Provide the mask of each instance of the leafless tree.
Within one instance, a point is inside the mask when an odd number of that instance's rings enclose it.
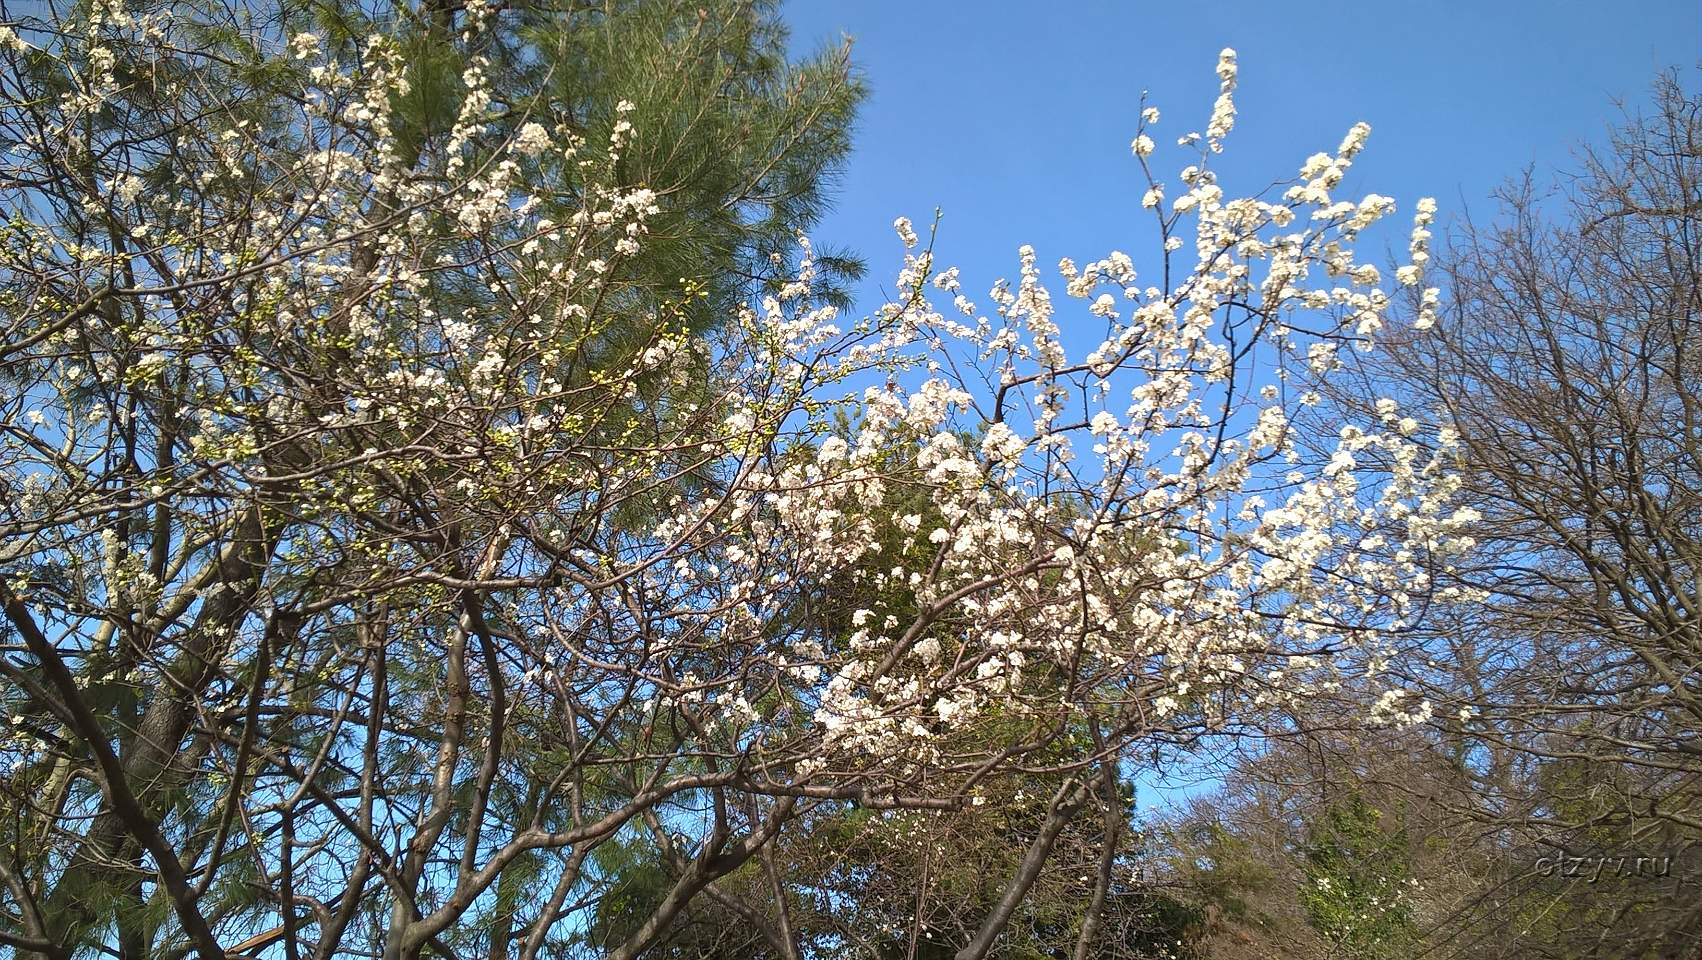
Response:
[[[1461,432],[1464,504],[1477,511],[1475,552],[1438,573],[1438,582],[1473,602],[1433,606],[1402,668],[1438,701],[1438,735],[1477,775],[1477,787],[1462,813],[1485,823],[1485,839],[1506,861],[1446,949],[1482,956],[1676,956],[1693,954],[1702,938],[1702,908],[1674,885],[1698,870],[1695,845],[1702,835],[1702,485],[1702,101],[1673,74],[1660,77],[1649,109],[1629,114],[1604,144],[1581,153],[1581,171],[1547,192],[1529,175],[1503,191],[1501,215],[1488,225],[1465,222],[1442,258],[1448,303],[1434,330],[1403,329],[1389,351],[1358,367],[1363,378],[1336,399],[1365,408],[1389,396],[1433,428],[1448,426]],[[1674,875],[1661,881],[1561,883],[1538,876],[1533,864],[1543,856],[1674,856]]]

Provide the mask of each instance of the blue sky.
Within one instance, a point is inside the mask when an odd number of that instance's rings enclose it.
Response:
[[[869,258],[872,276],[858,307],[867,312],[899,266],[900,250],[890,224],[901,213],[923,225],[943,207],[938,262],[963,266],[967,293],[979,300],[996,277],[1016,274],[1016,247],[1033,243],[1044,265],[1066,256],[1089,261],[1120,247],[1140,264],[1154,260],[1137,202],[1143,188],[1128,150],[1142,89],[1163,112],[1157,169],[1171,176],[1186,162],[1183,151],[1165,148],[1182,132],[1203,128],[1216,92],[1213,70],[1219,49],[1232,45],[1240,54],[1239,120],[1219,166],[1231,195],[1292,175],[1306,155],[1334,148],[1352,122],[1371,122],[1374,133],[1341,196],[1374,191],[1396,197],[1405,223],[1418,196],[1437,196],[1444,226],[1468,207],[1477,219],[1493,212],[1490,191],[1526,166],[1571,168],[1578,141],[1600,140],[1620,101],[1640,105],[1657,70],[1679,65],[1692,86],[1702,75],[1702,0],[1406,2],[1091,2],[1065,3],[787,0],[784,10],[800,53],[849,34],[871,90],[835,209],[812,234],[822,245],[847,246]]]

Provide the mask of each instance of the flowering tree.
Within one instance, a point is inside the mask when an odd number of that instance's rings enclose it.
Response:
[[[659,288],[633,272],[678,197],[629,175],[647,144],[640,103],[621,100],[599,123],[523,121],[504,110],[486,57],[465,55],[442,137],[414,137],[407,17],[371,22],[357,47],[305,31],[253,42],[251,62],[190,68],[203,25],[157,9],[98,4],[74,20],[6,29],[11,140],[4,270],[4,561],[7,837],[4,940],[32,956],[67,956],[112,943],[123,956],[584,953],[632,959],[660,944],[696,904],[738,915],[775,957],[859,949],[843,930],[806,939],[793,917],[810,896],[774,856],[787,836],[840,817],[975,808],[1002,776],[1043,776],[1050,788],[1017,861],[956,955],[986,957],[1080,811],[1116,803],[1126,762],[1213,731],[1292,722],[1313,693],[1376,674],[1453,540],[1449,435],[1421,439],[1393,407],[1335,434],[1323,459],[1310,458],[1290,418],[1342,350],[1371,349],[1388,305],[1377,268],[1354,260],[1354,240],[1395,207],[1387,197],[1334,198],[1370,128],[1311,158],[1286,193],[1233,198],[1210,168],[1234,122],[1235,55],[1220,58],[1221,96],[1177,183],[1153,174],[1158,111],[1143,110],[1134,142],[1161,246],[1144,282],[1126,254],[1059,269],[1100,341],[1075,359],[1033,250],[980,309],[903,219],[899,299],[853,322],[817,290],[823,264],[800,238],[794,275],[717,324],[695,323],[709,284]],[[115,129],[111,113],[142,90],[260,77],[288,96]],[[613,927],[588,919],[622,891],[619,849],[652,849],[663,893]],[[479,2],[427,12],[442,41],[475,51],[500,14]],[[1112,876],[1103,869],[1079,924],[1077,956],[1087,956]],[[1403,283],[1420,283],[1431,205],[1420,205]],[[1391,688],[1374,711],[1384,721],[1420,718],[1424,706]],[[570,203],[542,198],[534,185],[553,172],[575,183]],[[1374,484],[1356,479],[1357,456],[1396,465]]]

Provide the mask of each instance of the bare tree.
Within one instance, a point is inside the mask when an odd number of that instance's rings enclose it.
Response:
[[[1391,348],[1358,367],[1363,377],[1336,399],[1363,410],[1385,396],[1425,423],[1459,431],[1462,447],[1462,503],[1472,511],[1476,550],[1436,573],[1444,601],[1433,608],[1401,668],[1440,703],[1438,741],[1477,774],[1477,787],[1459,812],[1485,824],[1485,841],[1504,861],[1437,955],[1606,956],[1690,954],[1702,936],[1702,912],[1676,889],[1702,835],[1702,578],[1702,140],[1702,101],[1671,75],[1660,77],[1648,112],[1630,115],[1603,146],[1582,153],[1582,171],[1553,192],[1542,192],[1529,175],[1502,193],[1503,215],[1489,226],[1466,223],[1442,258],[1449,302],[1439,315],[1427,306],[1414,312],[1437,327],[1396,331]],[[1610,874],[1641,857],[1675,858],[1671,876],[1592,884],[1539,868],[1557,857],[1604,857]]]

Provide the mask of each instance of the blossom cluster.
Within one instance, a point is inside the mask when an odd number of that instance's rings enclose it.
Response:
[[[1022,247],[1018,282],[994,284],[987,313],[963,296],[958,268],[937,270],[908,218],[893,224],[906,252],[896,299],[845,334],[833,309],[811,304],[807,248],[799,280],[743,318],[759,339],[729,381],[762,384],[735,397],[723,420],[728,472],[738,480],[713,502],[672,504],[678,513],[650,532],[646,592],[672,596],[664,651],[684,650],[708,637],[760,654],[763,666],[660,688],[649,710],[691,704],[809,771],[848,762],[948,763],[968,734],[1014,718],[1113,717],[1126,731],[1229,722],[1236,711],[1303,708],[1308,697],[1338,687],[1354,668],[1374,678],[1386,665],[1385,640],[1408,624],[1432,586],[1433,565],[1465,545],[1471,512],[1451,509],[1457,436],[1416,436],[1417,421],[1385,400],[1372,424],[1340,423],[1325,457],[1308,458],[1321,436],[1298,436],[1288,403],[1315,404],[1317,383],[1340,368],[1339,343],[1370,351],[1391,309],[1377,266],[1355,260],[1353,242],[1396,207],[1388,196],[1334,197],[1370,129],[1356,124],[1335,153],[1313,156],[1279,200],[1228,197],[1207,164],[1232,124],[1235,54],[1226,50],[1219,67],[1222,89],[1203,152],[1179,175],[1184,188],[1163,218],[1167,237],[1194,236],[1192,262],[1174,263],[1185,243],[1164,245],[1170,285],[1141,284],[1132,258],[1119,251],[1084,266],[1060,261],[1065,294],[1106,325],[1108,336],[1074,360],[1035,250]],[[774,728],[747,709],[770,685],[817,729]],[[1371,713],[1376,722],[1419,722],[1429,711],[1391,688]],[[1420,277],[1433,201],[1420,201],[1411,263],[1397,271],[1403,284]],[[846,602],[821,601],[819,619],[799,623],[795,611],[817,593]],[[1252,341],[1270,345],[1270,370],[1252,370]],[[1155,151],[1143,133],[1133,151],[1144,163]],[[834,396],[833,388],[863,378],[878,382]],[[935,290],[953,296],[945,309],[931,302]]]

